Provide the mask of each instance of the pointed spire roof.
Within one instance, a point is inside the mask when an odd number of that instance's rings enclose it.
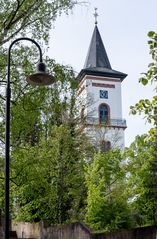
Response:
[[[110,69],[111,69],[111,67],[106,51],[102,40],[97,26],[96,24],[94,30],[92,37],[88,52],[85,63],[84,68],[99,67],[104,67]]]
[[[97,25],[97,20],[95,23],[95,27],[93,33],[89,48],[85,62],[84,67],[81,71],[77,77],[77,80],[80,82],[85,75],[90,75],[101,76],[117,78],[121,79],[121,81],[127,76],[126,74],[112,69],[111,66],[108,56],[106,51],[100,34]]]

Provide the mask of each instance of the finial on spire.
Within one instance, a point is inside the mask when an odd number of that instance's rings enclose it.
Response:
[[[97,8],[95,8],[95,13],[94,14],[95,20],[95,24],[96,26],[98,22],[97,21],[97,17],[99,16],[97,12]]]

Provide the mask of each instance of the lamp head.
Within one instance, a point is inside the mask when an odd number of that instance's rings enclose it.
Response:
[[[29,84],[36,86],[41,86],[53,84],[55,82],[55,78],[51,75],[50,76],[47,72],[46,74],[46,67],[44,63],[42,62],[40,62],[37,66],[37,72],[34,74],[28,76],[27,79],[26,79]]]

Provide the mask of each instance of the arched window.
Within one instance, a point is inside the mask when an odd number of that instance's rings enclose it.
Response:
[[[111,148],[111,142],[110,141],[106,141],[104,140],[100,142],[100,148],[101,152],[106,152],[110,150]]]
[[[106,124],[109,122],[110,111],[109,113],[110,109],[109,111],[109,106],[106,104],[101,104],[99,107],[99,121],[101,125],[103,123]]]

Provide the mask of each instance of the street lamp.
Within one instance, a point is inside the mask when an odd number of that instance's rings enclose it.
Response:
[[[11,97],[10,78],[11,50],[13,45],[17,42],[24,40],[29,41],[36,45],[39,51],[39,63],[37,67],[37,72],[34,74],[27,77],[27,81],[32,85],[42,86],[44,85],[48,85],[53,84],[55,80],[54,77],[46,73],[46,67],[42,60],[42,52],[40,47],[37,42],[30,38],[24,37],[14,40],[10,45],[8,51],[7,77],[6,98],[6,118],[5,139],[5,219],[4,224],[5,232],[4,230],[5,235],[5,239],[9,239],[10,237],[10,233],[9,206],[9,202],[10,178],[10,103]]]

